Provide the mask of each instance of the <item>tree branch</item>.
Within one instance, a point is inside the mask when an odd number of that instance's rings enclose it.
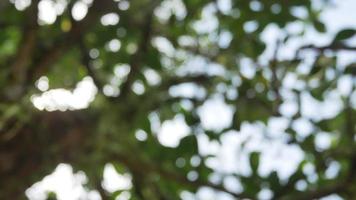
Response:
[[[72,25],[72,29],[68,33],[63,35],[63,37],[59,38],[56,43],[49,48],[42,52],[42,54],[37,61],[33,63],[27,77],[27,82],[32,82],[47,72],[51,65],[55,63],[62,56],[66,53],[68,49],[72,48],[93,25],[96,24],[100,16],[116,8],[116,3],[111,0],[94,0],[93,4],[89,9],[87,16],[82,20]],[[26,84],[29,86],[30,88],[30,84]]]
[[[201,187],[206,186],[218,191],[224,192],[236,198],[248,198],[242,194],[235,193],[228,190],[221,185],[216,185],[203,180],[190,181],[186,176],[164,169],[158,166],[151,163],[145,162],[140,161],[136,159],[131,159],[127,156],[121,154],[117,154],[113,156],[113,159],[118,161],[125,165],[131,170],[136,171],[140,171],[145,168],[146,174],[158,173],[164,180],[171,181],[175,182],[197,189]]]
[[[30,7],[25,11],[26,20],[23,26],[22,34],[22,38],[20,44],[14,57],[14,61],[10,65],[10,72],[9,79],[10,85],[6,88],[10,91],[5,91],[7,98],[11,100],[18,99],[21,95],[23,91],[23,86],[25,83],[26,77],[27,71],[28,73],[28,68],[31,63],[31,59],[33,56],[36,45],[37,40],[37,36],[38,26],[37,21],[38,5],[37,7],[38,0],[32,2]]]
[[[120,98],[124,99],[129,93],[130,92],[130,88],[135,78],[139,71],[140,64],[144,55],[147,51],[150,40],[152,30],[153,10],[149,10],[147,14],[146,19],[143,24],[144,25],[142,29],[141,38],[137,51],[131,57],[129,65],[130,65],[130,72],[127,77],[126,81],[123,84],[120,91],[121,91],[120,94],[119,98]]]
[[[310,49],[313,50],[320,52],[323,52],[327,50],[336,51],[343,51],[341,50],[350,51],[356,51],[356,47],[354,47],[341,43],[332,43],[332,44],[325,46],[318,46],[320,47],[313,45],[307,45],[300,48],[299,51],[302,50]]]
[[[324,197],[330,195],[334,193],[337,193],[344,190],[347,185],[346,182],[343,182],[339,183],[333,183],[329,185],[319,188],[301,192],[289,194],[280,198],[280,200],[291,200],[310,199],[316,199]]]
[[[79,45],[79,47],[81,54],[82,57],[81,62],[87,71],[88,75],[92,78],[94,83],[100,92],[101,90],[102,92],[103,85],[101,81],[99,79],[95,73],[95,72],[91,63],[91,59],[89,55],[89,53],[86,47],[85,46],[83,41],[81,41]]]

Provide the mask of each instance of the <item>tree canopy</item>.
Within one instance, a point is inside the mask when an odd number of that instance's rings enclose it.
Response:
[[[86,191],[97,191],[102,199],[115,199],[126,193],[133,199],[201,199],[194,194],[205,189],[211,196],[206,199],[317,199],[333,195],[337,199],[353,199],[356,195],[356,142],[356,77],[355,42],[356,26],[343,28],[330,33],[330,29],[320,17],[334,2],[326,0],[315,1],[303,0],[278,1],[273,0],[9,0],[1,0],[0,5],[0,199],[26,199],[25,190],[53,171],[61,163],[69,163],[76,172],[81,171],[87,176]],[[105,186],[103,173],[109,164],[117,173],[129,176],[131,187],[110,191]],[[56,199],[58,195],[49,191],[47,199]]]

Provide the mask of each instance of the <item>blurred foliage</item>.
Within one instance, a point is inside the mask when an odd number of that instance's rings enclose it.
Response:
[[[279,1],[275,0],[127,0],[113,1],[55,0],[9,1],[0,1],[0,199],[24,199],[24,190],[52,171],[57,164],[64,162],[71,164],[75,170],[83,170],[88,178],[86,189],[99,191],[103,199],[115,199],[127,190],[119,190],[111,193],[101,187],[104,165],[111,163],[119,174],[129,173],[132,178],[131,199],[180,199],[183,191],[195,193],[202,187],[208,187],[217,192],[225,192],[233,199],[316,199],[335,194],[345,199],[355,198],[356,158],[355,152],[356,98],[355,83],[356,63],[342,64],[341,51],[355,51],[348,41],[356,36],[356,30],[352,27],[338,31],[326,46],[300,45],[292,58],[284,59],[282,55],[292,40],[302,38],[306,32],[315,29],[319,35],[328,34],[328,28],[320,18],[323,8],[330,5],[328,0],[322,1],[322,8],[316,8],[310,0]],[[229,132],[234,132],[240,138],[242,127],[248,123],[263,127],[262,137],[268,141],[279,138],[269,138],[268,125],[272,118],[288,119],[288,127],[280,135],[285,145],[295,146],[303,151],[303,159],[289,177],[281,177],[276,169],[266,175],[261,174],[263,151],[249,150],[243,139],[238,152],[228,152],[234,156],[245,152],[248,158],[235,165],[247,165],[252,173],[230,172],[222,171],[224,162],[218,161],[216,154],[202,154],[199,138],[207,136],[209,141],[222,144],[222,138]],[[41,94],[40,87],[36,87],[40,77],[48,77],[49,89],[63,88],[71,90],[86,76],[90,76],[99,91],[88,108],[82,110],[68,109],[64,112],[35,109],[31,102],[36,95]],[[220,96],[233,112],[231,123],[222,128],[210,128],[205,126],[199,111],[207,101]],[[182,117],[188,128],[188,135],[182,138],[176,146],[163,145],[159,138],[159,126]],[[336,96],[341,104],[339,110],[324,116],[311,116],[307,110],[315,109],[310,101],[331,106],[329,101]],[[303,136],[293,124],[302,118],[311,124],[311,134]],[[185,84],[197,88],[192,95],[180,95],[173,92],[174,88]],[[83,19],[76,19],[74,11],[78,3],[89,9]],[[329,147],[321,148],[316,144],[317,137],[325,133],[330,139]],[[325,175],[333,162],[341,165],[334,177]],[[230,190],[237,185],[224,183],[228,176],[239,182],[242,187],[241,191]],[[43,9],[54,13],[55,21],[42,16]],[[296,111],[286,112],[284,108],[292,101],[296,106]],[[263,198],[258,194],[265,189],[271,191],[271,196]],[[289,31],[292,24],[301,26],[301,31]],[[49,191],[47,199],[57,199],[57,195]],[[280,34],[266,33],[271,27],[278,30]],[[315,173],[306,172],[311,165],[315,169]],[[135,91],[135,84],[144,89],[140,92]],[[302,100],[305,96],[310,97],[309,104]],[[214,158],[218,166],[209,165]],[[144,139],[134,136],[139,133],[144,135]],[[350,80],[345,84],[340,83],[341,79]],[[212,180],[214,176],[222,177],[217,181]],[[112,93],[108,92],[108,88],[114,88]]]

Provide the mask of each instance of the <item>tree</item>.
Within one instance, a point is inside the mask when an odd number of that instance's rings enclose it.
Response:
[[[355,51],[356,47],[349,46],[348,39],[355,35],[355,29],[340,30],[331,42],[324,46],[309,44],[299,46],[294,55],[287,58],[281,56],[290,42],[296,38],[302,38],[307,30],[314,29],[323,35],[326,30],[318,15],[323,11],[316,9],[308,0],[272,1],[148,0],[117,1],[111,0],[78,1],[74,0],[39,0],[25,1],[0,1],[0,97],[0,199],[25,199],[25,189],[49,173],[60,163],[70,163],[75,170],[83,170],[89,179],[88,188],[98,190],[103,199],[115,198],[121,191],[110,193],[101,186],[103,167],[110,162],[119,173],[125,172],[131,174],[133,187],[130,191],[133,199],[178,199],[182,191],[196,192],[200,187],[208,187],[217,192],[224,192],[234,199],[257,199],[260,190],[269,189],[272,193],[271,199],[314,199],[336,194],[346,199],[355,197],[354,182],[356,165],[355,148],[355,62],[343,67],[340,63],[340,51]],[[235,171],[227,173],[208,163],[217,156],[201,153],[201,136],[218,144],[227,133],[232,133],[237,138],[241,137],[242,127],[251,124],[265,131],[255,132],[269,141],[281,139],[284,146],[295,146],[303,152],[302,159],[290,176],[282,178],[275,170],[261,175],[262,150],[246,151],[248,145],[241,144],[240,151],[246,153],[248,160],[242,160],[236,165],[247,165],[251,172],[246,174]],[[40,97],[53,95],[46,84],[53,88],[66,88],[76,93],[75,85],[83,79],[95,84],[97,93],[88,108],[84,102],[76,102],[77,107],[58,103],[58,99],[47,105],[40,102]],[[181,118],[189,132],[177,145],[163,146],[159,139],[159,127],[169,120]],[[228,120],[223,126],[217,127],[203,121],[204,113],[199,111],[214,97],[227,104],[232,115],[222,114]],[[337,98],[336,110],[322,115],[318,109],[314,114],[309,111],[316,108],[310,102],[325,103]],[[268,130],[268,124],[275,119],[288,121],[286,128],[274,137],[269,137],[278,130]],[[281,32],[275,41],[263,40],[263,35],[270,26]],[[224,182],[225,177],[232,179],[242,184],[242,190],[237,192]],[[301,137],[301,120],[311,127],[310,133]],[[330,177],[326,173],[334,163],[338,166],[337,175]],[[300,32],[289,31],[287,25],[302,23]],[[316,143],[322,135],[330,143],[322,148]],[[213,174],[221,176],[221,181],[212,181]],[[306,172],[309,167],[315,169],[311,176]],[[193,90],[192,94],[187,94],[187,90]],[[182,94],[176,91],[180,86]],[[53,193],[48,198],[56,198]],[[189,162],[193,158],[198,162]]]

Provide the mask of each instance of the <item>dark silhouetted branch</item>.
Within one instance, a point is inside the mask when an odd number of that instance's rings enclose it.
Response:
[[[115,1],[109,0],[94,0],[93,5],[89,8],[87,16],[82,20],[73,24],[72,29],[66,34],[65,34],[60,38],[49,48],[42,52],[42,54],[36,62],[31,65],[31,71],[28,75],[28,82],[32,82],[44,74],[49,70],[51,65],[52,65],[72,47],[77,44],[77,41],[80,41],[82,37],[91,27],[97,23],[99,18],[104,14],[113,10],[117,9]]]
[[[340,182],[342,183],[333,183],[329,185],[319,188],[311,190],[301,192],[297,193],[292,193],[287,195],[280,198],[280,200],[291,200],[310,199],[317,199],[330,195],[334,193],[337,193],[343,190],[345,190],[345,186],[346,186],[345,182]]]
[[[132,159],[128,157],[130,155],[119,155],[117,154],[112,158],[125,165],[131,170],[142,171],[140,170],[145,169],[146,174],[149,174],[156,173],[165,180],[179,183],[184,185],[188,187],[192,187],[196,189],[206,186],[218,191],[227,193],[228,194],[238,199],[242,199],[247,198],[244,194],[240,194],[232,192],[228,190],[224,187],[221,185],[216,185],[206,181],[202,180],[191,181],[185,176],[181,174],[164,169],[152,163],[143,162],[136,159]]]
[[[356,47],[354,47],[341,43],[333,43],[327,46],[322,46],[308,45],[301,47],[299,51],[302,50],[311,49],[309,50],[314,50],[319,52],[323,52],[327,50],[334,51],[356,51]]]
[[[158,3],[152,3],[154,4],[150,6],[152,7],[146,11],[146,15],[145,19],[142,24],[142,30],[140,39],[138,47],[136,52],[132,55],[129,63],[130,67],[130,72],[127,77],[126,81],[122,84],[120,91],[120,95],[119,97],[120,99],[124,99],[130,92],[132,83],[134,82],[135,78],[139,71],[140,65],[142,61],[142,59],[146,53],[149,45],[152,32],[153,15],[153,11],[157,4]],[[158,2],[160,1],[156,1],[154,2]]]
[[[91,58],[90,58],[88,49],[85,46],[83,42],[80,42],[79,47],[81,54],[82,57],[81,62],[86,69],[88,74],[93,80],[94,83],[100,92],[102,90],[103,86],[102,82],[100,81],[95,72],[91,63]]]

